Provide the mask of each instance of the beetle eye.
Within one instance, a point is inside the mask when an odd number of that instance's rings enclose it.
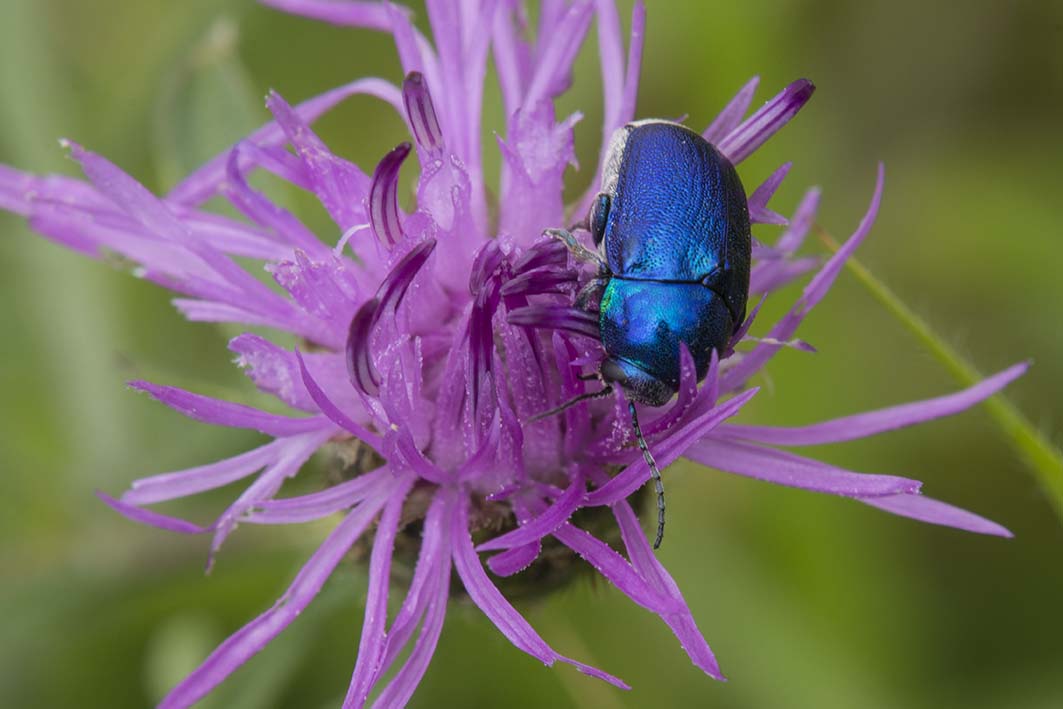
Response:
[[[593,240],[596,247],[603,241],[610,204],[609,194],[599,193],[592,207],[589,222],[589,227],[592,234]]]

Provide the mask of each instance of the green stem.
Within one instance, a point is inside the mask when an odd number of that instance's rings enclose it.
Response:
[[[1007,440],[1024,461],[1041,486],[1059,516],[1063,520],[1063,453],[1041,434],[1023,413],[1002,394],[999,393],[986,400],[985,405],[992,418],[1003,432]],[[983,378],[979,371],[955,349],[933,331],[927,322],[906,305],[888,286],[877,278],[857,259],[849,257],[845,266],[872,295],[881,304],[909,330],[953,376],[962,386],[971,386]],[[817,225],[815,229],[822,240],[832,252],[836,252],[840,246],[827,232]]]

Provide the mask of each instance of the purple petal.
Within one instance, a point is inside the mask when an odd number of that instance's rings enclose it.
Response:
[[[331,428],[331,424],[322,416],[295,418],[269,413],[243,405],[211,398],[173,387],[158,385],[142,381],[131,381],[130,387],[147,393],[157,400],[188,417],[207,423],[229,427],[253,429],[274,437],[283,437]]]
[[[228,535],[234,531],[238,523],[248,511],[274,496],[286,480],[297,474],[303,465],[324,442],[333,435],[332,431],[326,430],[294,436],[285,441],[285,447],[280,451],[278,456],[218,518],[212,526],[215,531],[207,564],[208,572],[212,566],[214,559]]]
[[[346,516],[327,538],[300,571],[288,589],[271,608],[228,638],[194,671],[172,690],[160,703],[160,709],[175,709],[189,707],[203,697],[267,644],[299,615],[313,599],[352,545],[367,527],[387,500],[386,491],[361,505]]]
[[[376,493],[384,481],[394,477],[389,467],[384,466],[318,492],[294,497],[266,500],[255,505],[242,520],[258,524],[295,524],[314,521],[354,506]]]
[[[703,131],[702,136],[710,143],[717,145],[740,124],[750,105],[760,81],[759,76],[754,76],[745,84],[707,128]]]
[[[319,117],[349,97],[360,94],[370,95],[380,99],[393,106],[400,116],[403,112],[401,94],[397,87],[391,83],[377,78],[364,78],[336,88],[300,104],[293,109],[305,123],[311,124]],[[228,148],[188,176],[171,191],[167,198],[168,202],[189,205],[198,205],[208,200],[226,180],[226,168],[232,148]],[[278,124],[271,121],[244,139],[261,147],[277,147],[285,141],[285,135]]]
[[[467,500],[463,499],[458,502],[458,511],[451,526],[451,538],[455,567],[471,599],[503,634],[518,648],[549,666],[558,660],[571,663],[583,672],[600,678],[621,688],[628,688],[621,680],[561,656],[550,648],[519,613],[513,608],[488,578],[474,549],[468,526]]]
[[[302,383],[298,364],[293,353],[260,336],[250,333],[244,333],[231,340],[228,345],[229,349],[237,354],[236,364],[242,368],[260,390],[273,394],[290,406],[313,413],[317,409]]]
[[[750,196],[748,202],[748,208],[751,222],[768,224],[785,225],[787,220],[766,206],[792,167],[792,162],[787,162],[774,171]]]
[[[995,394],[1027,371],[1029,363],[1020,363],[994,375],[965,390],[953,394],[799,427],[781,427],[728,424],[721,426],[713,435],[721,437],[747,439],[770,445],[797,446],[831,443],[853,440],[955,414],[965,410]]]
[[[933,524],[951,527],[965,531],[1008,538],[1014,537],[1010,531],[998,524],[967,511],[918,494],[899,494],[867,498],[858,498],[861,502],[894,514]]]
[[[646,11],[643,0],[636,0],[632,10],[631,26],[625,77],[618,125],[622,125],[634,119],[645,35]],[[606,141],[610,136],[605,136]]]
[[[636,572],[630,563],[608,545],[588,532],[569,523],[565,523],[553,532],[554,536],[591,565],[599,573],[633,601],[641,606],[659,614],[677,612],[678,608],[674,600],[651,588],[643,577]]]
[[[750,278],[750,292],[764,294],[771,293],[790,283],[820,266],[822,261],[819,257],[811,256],[793,260],[782,258],[776,260],[759,263],[753,268]]]
[[[854,233],[825,264],[805,288],[798,302],[768,333],[768,338],[782,342],[790,339],[808,312],[825,296],[847,260],[867,236],[876,218],[884,184],[884,166],[879,164],[875,190],[868,209]],[[764,343],[757,346],[753,351],[748,353],[724,374],[721,384],[721,391],[732,391],[740,387],[748,378],[761,369],[782,346]]]
[[[712,436],[693,445],[684,453],[687,458],[716,469],[773,483],[823,493],[855,497],[917,492],[921,484],[917,481],[893,476],[855,473],[791,453],[741,442],[718,439],[715,431]]]
[[[345,353],[350,381],[364,393],[376,397],[381,381],[373,362],[371,350],[371,339],[374,329],[385,314],[392,315],[399,306],[414,279],[435,249],[437,243],[435,239],[428,239],[413,247],[391,270],[378,288],[376,297],[363,304],[355,314],[348,330]]]
[[[786,254],[792,254],[801,246],[814,221],[818,209],[821,193],[818,188],[812,188],[806,191],[793,216],[787,229],[774,247]]]
[[[224,173],[225,181],[219,185],[219,190],[233,206],[248,218],[273,234],[280,240],[293,247],[300,248],[312,254],[324,252],[326,247],[309,228],[304,225],[295,215],[274,203],[261,193],[253,189],[249,184],[243,163],[246,155],[253,151],[248,141],[241,141],[233,147],[224,163]]]
[[[611,506],[620,529],[623,540],[633,567],[657,591],[671,598],[680,610],[669,613],[661,614],[661,618],[668,624],[695,666],[717,680],[726,681],[711,650],[699,629],[676,583],[657,559],[630,506],[625,500]]]
[[[426,589],[426,604],[421,632],[407,661],[373,704],[374,708],[385,709],[405,706],[415,691],[425,672],[438,644],[449,599],[451,572],[451,566],[448,559],[444,559],[435,565],[436,575],[430,588]],[[444,546],[441,553],[449,555],[449,550]],[[362,706],[351,703],[351,708]]]
[[[657,443],[653,452],[659,467],[663,469],[680,457],[697,440],[705,436],[723,421],[737,413],[745,403],[757,393],[758,389],[751,389],[733,398],[693,421],[677,432],[670,434],[669,437]],[[644,459],[640,458],[602,486],[587,495],[585,504],[590,506],[609,505],[624,499],[650,479],[649,468]]]
[[[594,339],[600,338],[598,317],[586,311],[566,306],[540,305],[530,305],[525,307],[512,310],[508,314],[507,321],[511,324],[544,329],[562,330]]]
[[[624,72],[624,51],[622,34],[619,17],[615,3],[611,0],[597,0],[596,5],[598,32],[599,60],[602,78],[604,113],[603,136],[609,136],[621,125],[620,118],[621,105],[623,98]]]
[[[528,44],[514,25],[513,13],[506,7],[506,11],[497,13],[492,31],[492,48],[494,62],[502,95],[506,118],[513,116],[521,105],[526,79],[530,75],[531,67]]]
[[[32,193],[35,185],[40,179],[35,175],[0,164],[0,209],[18,214],[24,217],[28,217],[32,209]]]
[[[540,54],[523,102],[524,107],[533,106],[544,100],[551,99],[566,90],[570,84],[573,63],[589,27],[594,8],[591,2],[583,1],[570,6],[564,16],[548,36],[540,36]]]
[[[188,234],[183,225],[165,204],[132,178],[106,159],[87,151],[78,144],[62,140],[64,146],[69,148],[74,159],[80,163],[87,177],[100,191],[152,233],[160,237],[179,243],[188,241]]]
[[[157,239],[182,246],[204,262],[206,267],[200,275],[226,284],[231,298],[247,303],[248,308],[282,318],[290,314],[291,306],[266,286],[226,256],[202,243],[191,239],[190,234],[171,208],[111,162],[84,149],[76,144],[65,140],[64,145],[70,148],[71,154],[81,165],[87,176],[99,190],[145,229],[149,235]],[[159,267],[165,274],[167,265],[149,263],[144,264],[147,268]]]
[[[296,350],[295,355],[298,362],[303,383],[311,397],[319,408],[332,422],[348,431],[364,443],[378,452],[382,450],[380,437],[370,432],[364,427],[351,419],[347,414],[338,408],[319,386],[308,370],[300,352]]]
[[[521,546],[517,546],[490,557],[486,562],[494,575],[505,577],[513,575],[522,571],[532,564],[538,557],[542,549],[540,541],[536,541]]]
[[[406,597],[387,634],[384,658],[374,679],[374,683],[384,674],[407,644],[434,593],[434,581],[441,571],[448,572],[450,567],[449,529],[454,512],[447,495],[435,492],[426,514],[422,536],[422,542],[414,572]]]
[[[364,706],[384,653],[388,595],[392,560],[395,541],[404,504],[414,479],[408,476],[406,481],[392,493],[378,524],[369,563],[368,577],[369,582],[356,664],[344,704],[359,707]]]
[[[362,0],[258,0],[263,4],[277,10],[321,21],[335,25],[390,31],[392,25],[388,9],[390,3],[371,2]],[[397,6],[400,11],[409,12],[405,7]]]
[[[643,430],[647,438],[666,431],[678,423],[687,412],[697,395],[698,391],[697,387],[698,383],[695,362],[686,343],[680,341],[679,345],[680,365],[680,374],[676,400],[666,412],[651,422],[643,425]],[[715,349],[710,354],[710,368],[705,379],[711,382],[717,379],[719,355]]]
[[[558,269],[550,267],[526,272],[508,280],[501,289],[502,296],[548,294],[569,294],[573,292],[577,284],[577,271],[569,269]]]
[[[177,518],[141,508],[113,498],[100,491],[96,491],[97,497],[110,507],[125,517],[136,522],[168,531],[184,534],[200,534],[210,531],[212,527],[203,527]]]
[[[566,522],[581,505],[586,489],[582,474],[576,473],[568,489],[547,509],[530,520],[523,522],[518,528],[482,543],[477,548],[478,552],[508,549],[539,541],[545,536],[552,533],[560,526]]]
[[[811,97],[814,91],[814,85],[808,79],[799,79],[788,86],[740,125],[731,131],[717,143],[717,148],[736,165],[750,155],[775,133],[794,117]]]
[[[344,230],[365,221],[360,198],[368,192],[370,179],[356,166],[332,153],[325,144],[291,106],[276,92],[270,92],[265,103],[272,113],[301,160],[311,180],[313,191],[340,229]]]
[[[140,479],[133,482],[131,489],[122,495],[122,502],[134,505],[150,504],[188,496],[223,486],[252,474],[273,462],[287,443],[285,439],[279,439],[260,447],[234,457],[209,464]]]

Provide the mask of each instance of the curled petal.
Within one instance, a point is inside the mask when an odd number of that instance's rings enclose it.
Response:
[[[569,251],[565,244],[555,238],[543,238],[534,243],[523,255],[514,262],[513,271],[518,274],[545,267],[563,267],[568,265]]]
[[[409,72],[403,83],[403,101],[412,134],[419,148],[433,155],[437,154],[443,147],[443,135],[430,94],[423,75],[419,72]]]
[[[570,293],[576,288],[578,275],[576,271],[569,269],[560,269],[548,267],[525,272],[506,281],[501,290],[503,296],[544,294],[551,293],[557,294]]]
[[[374,396],[378,394],[381,380],[371,359],[369,348],[369,340],[373,325],[376,321],[380,303],[377,298],[373,298],[362,305],[352,319],[349,328],[345,351],[348,375],[351,382],[358,390],[369,396]]]
[[[362,305],[351,320],[345,350],[348,372],[351,382],[363,393],[373,396],[377,395],[381,381],[372,361],[370,350],[370,340],[374,329],[384,314],[392,314],[400,305],[413,280],[436,247],[437,242],[432,238],[415,245],[394,267],[381,284],[375,297]]]
[[[402,226],[397,194],[399,171],[411,148],[410,143],[401,143],[384,157],[376,167],[371,182],[367,199],[367,208],[370,223],[374,233],[381,242],[393,247],[398,242],[402,234]]]

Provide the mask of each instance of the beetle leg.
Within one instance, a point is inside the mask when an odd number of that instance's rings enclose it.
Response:
[[[551,228],[544,231],[544,234],[563,242],[576,260],[588,263],[593,263],[598,265],[599,269],[605,268],[604,262],[601,258],[598,253],[587,248],[578,241],[572,232],[564,229]]]
[[[575,307],[581,310],[589,310],[591,305],[599,301],[604,290],[609,280],[608,277],[599,276],[590,280],[581,288],[576,297],[575,302]]]

